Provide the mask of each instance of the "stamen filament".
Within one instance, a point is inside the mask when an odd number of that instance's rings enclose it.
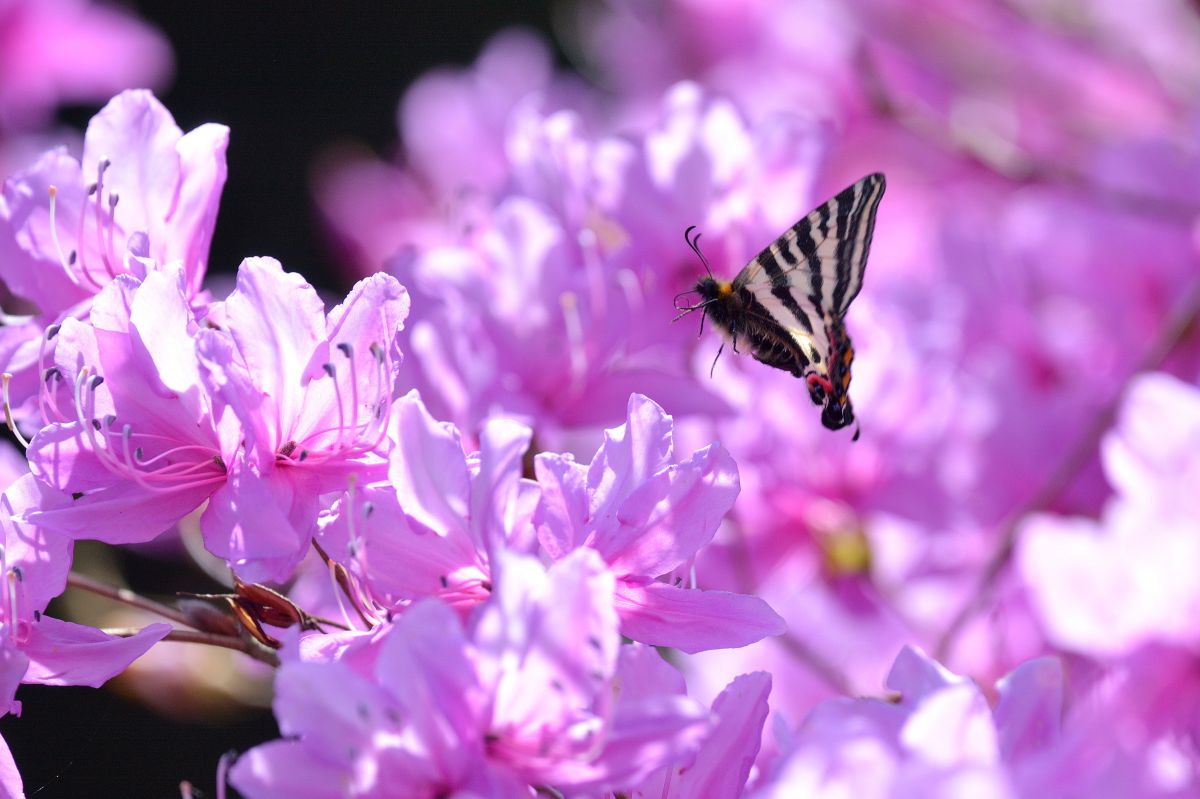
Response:
[[[3,407],[6,425],[11,432],[24,449],[28,449],[29,443],[20,432],[15,423],[11,410],[9,385],[12,377],[11,373],[5,372],[0,377],[2,380],[2,389]]]

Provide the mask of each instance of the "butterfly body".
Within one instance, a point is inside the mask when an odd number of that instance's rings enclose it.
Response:
[[[823,407],[821,421],[826,428],[837,430],[851,424],[855,418],[848,394],[854,350],[844,323],[844,313],[860,290],[874,226],[875,213],[885,187],[884,175],[876,173],[860,180],[808,214],[750,261],[732,281],[718,281],[710,275],[700,279],[694,289],[702,301],[684,311],[699,309],[732,340],[736,352],[739,342],[748,343],[751,354],[761,362],[805,380],[812,402]]]

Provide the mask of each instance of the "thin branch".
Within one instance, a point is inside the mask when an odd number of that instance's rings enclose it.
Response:
[[[281,664],[275,652],[260,645],[239,637],[226,636],[202,631],[173,629],[161,641],[173,641],[202,644],[221,647],[240,652],[271,666],[277,667]],[[110,636],[128,637],[141,633],[141,628],[106,628],[101,630]]]
[[[937,643],[936,657],[943,660],[968,621],[990,603],[996,584],[1010,562],[1018,543],[1020,526],[1027,516],[1050,506],[1068,488],[1079,473],[1093,458],[1105,433],[1111,428],[1130,383],[1138,374],[1157,368],[1177,345],[1194,331],[1200,318],[1200,281],[1197,280],[1114,395],[1094,416],[1080,437],[1037,491],[1010,514],[1008,522],[1004,525],[1002,538],[996,550],[984,568],[975,591],[953,619]]]
[[[68,585],[83,590],[147,611],[187,627],[194,627],[192,620],[176,609],[145,597],[129,589],[116,587],[105,584],[77,572],[71,572],[68,576]]]
[[[847,680],[832,664],[790,630],[773,639],[781,645],[787,653],[799,662],[834,691],[846,695],[850,695],[850,686]],[[735,522],[728,550],[735,580],[739,593],[750,594],[755,593],[754,588],[758,583],[749,545],[741,525]]]
[[[774,639],[780,643],[788,653],[801,663],[830,687],[837,692],[844,695],[851,695],[851,687],[843,674],[821,655],[816,652],[790,630]]]

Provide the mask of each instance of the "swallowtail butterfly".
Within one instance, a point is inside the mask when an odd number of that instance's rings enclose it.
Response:
[[[886,187],[884,174],[875,173],[864,177],[809,213],[749,262],[731,282],[715,280],[710,271],[693,288],[702,300],[696,305],[676,307],[685,313],[700,310],[730,337],[736,352],[739,339],[749,342],[753,358],[805,380],[812,402],[823,407],[821,422],[833,431],[851,424],[855,419],[848,393],[854,351],[843,320],[848,307],[860,291],[874,228],[876,210]],[[691,227],[684,238],[708,268],[698,246],[699,234],[690,239]]]

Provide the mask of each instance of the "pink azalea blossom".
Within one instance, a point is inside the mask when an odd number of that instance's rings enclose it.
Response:
[[[613,577],[594,553],[579,552],[546,570],[530,559],[505,554],[495,596],[481,607],[466,631],[445,604],[428,599],[404,613],[386,636],[370,673],[360,673],[341,663],[285,665],[279,679],[276,708],[282,732],[289,737],[251,750],[234,766],[233,784],[248,797],[320,796],[334,789],[353,797],[429,796],[441,793],[503,798],[532,794],[532,786],[551,786],[576,796],[641,779],[665,763],[695,748],[708,728],[703,710],[679,695],[624,695],[618,665],[619,637],[613,598]]]
[[[906,647],[897,657],[886,683],[893,695],[883,699],[834,699],[817,706],[794,734],[784,733],[784,753],[751,795],[757,797],[852,795],[862,797],[926,796],[1065,797],[1184,796],[1197,785],[1197,772],[1182,762],[1187,743],[1162,740],[1155,746],[1128,746],[1129,732],[1115,732],[1124,719],[1133,720],[1139,714],[1119,700],[1120,692],[1086,689],[1069,698],[1061,664],[1051,657],[1027,661],[999,681],[987,695],[971,680],[953,674],[916,650]]]
[[[203,522],[206,546],[214,554],[282,580],[302,557],[316,525],[320,496],[345,488],[350,475],[373,467],[382,472],[383,462],[377,451],[384,441],[394,391],[398,336],[410,306],[404,287],[383,273],[360,281],[341,304],[327,314],[314,288],[295,273],[285,273],[277,260],[260,258],[242,262],[235,291],[209,317],[228,332],[201,332],[197,346],[204,368],[204,378],[240,423],[242,439],[236,452],[226,452],[227,480],[212,501]]]
[[[250,259],[241,266],[237,291],[207,319],[213,327],[201,329],[188,306],[182,269],[151,272],[141,284],[120,277],[96,297],[89,326],[69,318],[57,332],[56,375],[73,388],[61,420],[42,429],[30,444],[29,459],[36,475],[73,498],[27,513],[30,521],[72,534],[118,543],[149,540],[211,497],[201,525],[210,551],[242,567],[248,580],[258,572],[284,578],[304,554],[320,508],[319,495],[342,488],[352,472],[384,464],[375,451],[383,439],[392,396],[395,337],[408,308],[403,289],[386,275],[362,281],[327,318],[313,288],[271,259]]]
[[[763,728],[768,712],[767,698],[772,684],[771,676],[763,671],[739,676],[725,688],[712,704],[712,728],[695,753],[657,772],[637,787],[622,792],[633,799],[682,799],[699,796],[715,799],[735,799],[742,796],[759,751]]]
[[[111,100],[89,123],[81,162],[60,148],[43,154],[34,165],[6,180],[0,207],[0,277],[10,291],[32,306],[29,318],[10,318],[0,337],[0,356],[5,370],[14,373],[13,405],[23,406],[23,417],[31,413],[41,377],[36,370],[49,345],[42,337],[43,328],[72,316],[86,321],[92,298],[120,274],[143,279],[148,272],[174,263],[183,266],[188,302],[199,302],[219,200],[226,176],[225,154],[229,129],[211,122],[184,134],[161,103],[147,90],[126,91]]]
[[[633,394],[629,401],[626,425],[606,431],[605,440],[588,466],[575,463],[571,456],[543,453],[535,458],[535,469],[544,494],[534,518],[543,550],[557,560],[578,548],[591,548],[600,553],[617,577],[617,606],[625,636],[649,644],[675,647],[687,652],[744,645],[784,630],[782,619],[759,598],[720,591],[700,591],[682,587],[696,552],[708,543],[738,494],[736,465],[719,444],[710,445],[678,463],[673,455],[672,418],[648,398]]]
[[[484,46],[473,66],[463,69],[440,68],[420,77],[408,88],[398,108],[397,121],[403,144],[401,162],[392,164],[355,153],[330,153],[317,174],[317,200],[335,241],[360,275],[372,274],[407,247],[452,244],[497,195],[503,193],[512,171],[504,140],[512,112],[519,106],[531,106],[547,111],[567,107],[579,109],[589,103],[583,88],[568,76],[554,71],[549,45],[528,31],[513,29],[496,34]],[[444,222],[448,210],[451,223]]]
[[[540,491],[536,484],[521,477],[522,459],[530,441],[530,430],[507,419],[487,422],[480,435],[480,452],[467,456],[456,428],[433,419],[414,390],[397,401],[391,410],[388,479],[347,492],[323,523],[321,541],[333,558],[347,564],[361,581],[371,604],[386,610],[398,610],[405,604],[431,595],[464,612],[489,597],[492,587],[492,557],[498,549],[528,550],[535,542],[530,520]]]
[[[1114,430],[1106,438],[1103,449],[1105,472],[1118,494],[1107,504],[1100,519],[1042,515],[1029,520],[1023,528],[1018,559],[1021,574],[1032,595],[1034,608],[1051,641],[1066,649],[1100,657],[1119,656],[1150,642],[1173,643],[1193,650],[1200,642],[1200,590],[1190,564],[1200,562],[1200,542],[1196,534],[1200,505],[1195,488],[1200,484],[1200,389],[1162,373],[1140,377],[1130,388]]]

